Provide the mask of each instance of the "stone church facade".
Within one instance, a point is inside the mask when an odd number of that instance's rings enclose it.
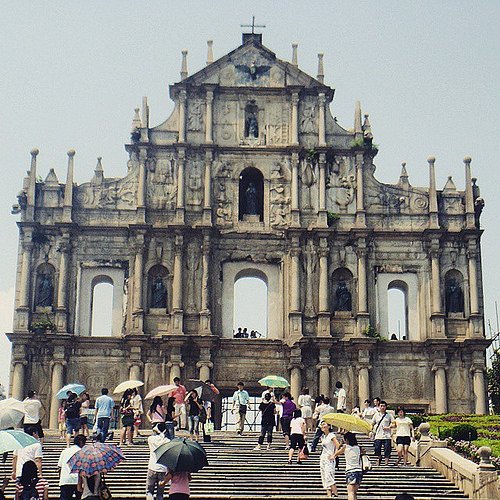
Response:
[[[30,169],[13,212],[21,214],[14,329],[8,335],[12,343],[11,394],[20,399],[29,388],[38,390],[52,427],[56,425],[58,403],[53,396],[67,382],[80,381],[95,398],[103,385],[111,388],[127,378],[144,380],[148,390],[175,377],[212,379],[227,395],[240,379],[256,390],[259,377],[272,373],[289,377],[295,398],[304,385],[313,393],[331,394],[336,380],[344,382],[350,406],[378,394],[390,402],[429,412],[486,412],[485,353],[488,342],[484,336],[479,217],[483,202],[471,173],[469,158],[464,159],[466,191],[458,191],[451,177],[441,191],[436,188],[433,157],[428,159],[429,187],[412,187],[404,165],[398,183],[389,185],[376,181],[374,159],[377,152],[368,118],[357,104],[353,130],[343,129],[329,111],[335,90],[324,84],[321,54],[316,79],[299,70],[295,45],[291,63],[280,60],[262,44],[261,35],[244,35],[243,44],[214,63],[209,42],[207,67],[188,77],[184,52],[180,81],[169,88],[175,107],[170,117],[158,126],[150,126],[147,99],[134,116],[126,175],[122,178],[105,178],[100,158],[90,182],[74,184],[75,151],[69,151],[66,183],[60,183],[53,169],[42,183],[37,178],[37,151],[33,149]],[[234,283],[241,277],[256,277],[266,282],[268,297],[268,330],[263,338],[233,338]],[[92,336],[93,289],[100,283],[113,284],[112,336]],[[405,302],[404,339],[390,334],[388,291],[400,290]]]

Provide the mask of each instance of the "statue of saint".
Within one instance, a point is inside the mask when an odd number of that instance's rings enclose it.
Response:
[[[246,137],[253,138],[258,138],[259,134],[259,130],[257,118],[255,114],[255,112],[251,111],[252,112],[248,112],[246,119],[245,127],[246,131]]]
[[[459,284],[456,279],[451,279],[447,282],[445,298],[446,302],[446,308],[447,312],[456,313],[460,313],[464,312],[464,306],[463,293],[461,288]]]
[[[246,209],[245,213],[249,215],[258,215],[259,213],[258,208],[257,191],[253,182],[249,182],[249,183],[245,192],[245,203]]]
[[[40,275],[37,293],[37,297],[36,306],[45,307],[51,307],[53,304],[53,295],[54,289],[52,277],[51,273],[45,273]]]
[[[335,294],[336,298],[335,311],[352,311],[352,297],[350,292],[345,281],[339,281]]]
[[[158,276],[153,280],[152,287],[152,296],[151,294],[152,299],[151,308],[161,308],[166,309],[167,305],[167,293],[162,276]]]

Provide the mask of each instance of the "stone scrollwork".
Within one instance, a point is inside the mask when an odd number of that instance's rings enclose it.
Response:
[[[270,222],[271,226],[280,228],[288,226],[290,223],[290,209],[291,199],[289,191],[289,185],[287,181],[287,174],[286,169],[281,162],[275,162],[272,168],[271,174],[270,201]]]

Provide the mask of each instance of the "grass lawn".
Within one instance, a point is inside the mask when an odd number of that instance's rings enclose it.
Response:
[[[500,415],[488,415],[484,416],[460,414],[445,414],[426,417],[425,420],[431,425],[431,433],[438,437],[440,433],[459,424],[468,424],[472,425],[477,429],[478,435],[478,439],[472,442],[477,446],[487,446],[491,448],[493,456],[500,457]]]

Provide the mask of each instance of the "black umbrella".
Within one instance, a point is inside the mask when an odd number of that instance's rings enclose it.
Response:
[[[158,463],[165,466],[170,470],[177,472],[196,472],[208,464],[205,450],[201,445],[194,441],[188,440],[184,438],[180,439],[176,438],[169,442],[158,447],[155,451]]]
[[[200,380],[190,379],[185,382],[185,386],[188,391],[195,390],[197,391],[200,398],[204,401],[213,401],[217,395],[209,385]]]

